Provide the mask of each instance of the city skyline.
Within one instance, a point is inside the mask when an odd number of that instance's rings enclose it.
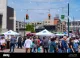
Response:
[[[67,5],[69,1],[70,7],[70,16],[72,20],[74,16],[74,19],[78,19],[79,21],[80,17],[79,14],[80,16],[80,11],[79,4],[80,6],[79,2],[80,4],[80,0],[75,1],[77,0],[8,0],[8,6],[12,7],[12,9],[13,7],[16,12],[17,17],[17,21],[18,20],[24,21],[24,16],[25,18],[26,14],[29,14],[29,20],[26,21],[43,21],[43,20],[48,18],[48,14],[50,13],[52,17],[52,20],[56,14],[60,14],[59,15],[63,14],[67,16],[67,10],[68,6]],[[29,9],[28,11],[26,10]],[[50,12],[49,10],[50,8]]]

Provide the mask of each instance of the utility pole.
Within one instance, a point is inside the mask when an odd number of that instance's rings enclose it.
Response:
[[[69,2],[68,4],[68,37],[69,35]]]
[[[25,17],[24,19],[24,37],[25,35]]]

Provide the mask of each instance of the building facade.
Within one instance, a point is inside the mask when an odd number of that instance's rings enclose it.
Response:
[[[69,22],[69,31],[71,31],[77,34],[78,32],[76,31],[79,31],[80,34],[80,20],[77,20]],[[66,30],[68,30],[68,25],[66,23]]]
[[[17,19],[16,24],[16,32],[20,33],[23,37],[24,36],[26,32],[25,30],[26,26],[27,23],[25,23],[21,21],[18,21]],[[25,25],[24,26],[24,24],[25,24]]]
[[[8,6],[7,7],[7,29],[10,30],[16,31],[16,23],[15,25],[16,21],[15,23],[16,19],[16,14],[13,8],[12,8]]]
[[[16,23],[15,25],[16,21],[16,14],[13,8],[8,6],[7,5],[7,0],[0,0],[0,32],[3,33],[9,30],[17,31],[16,30]]]
[[[66,23],[67,22],[63,21],[64,22],[58,21],[58,24],[56,26],[56,32],[66,32]]]
[[[43,22],[39,21],[41,22],[30,22],[28,23],[35,26],[42,25],[43,25]]]
[[[43,25],[54,25],[54,20],[52,19],[46,19],[43,21]]]
[[[7,0],[0,0],[0,21],[1,31],[3,32],[7,31]]]

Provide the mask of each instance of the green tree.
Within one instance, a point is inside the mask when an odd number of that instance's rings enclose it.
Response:
[[[26,31],[28,31],[35,32],[34,27],[34,25],[27,24],[26,27]]]

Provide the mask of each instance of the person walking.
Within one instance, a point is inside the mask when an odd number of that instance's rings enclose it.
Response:
[[[43,37],[43,49],[44,53],[48,53],[49,43],[48,42],[49,40],[47,38]]]
[[[3,36],[0,41],[1,48],[2,52],[5,48],[6,44],[6,41]]]
[[[7,44],[6,48],[9,49],[10,47],[10,36],[7,36],[6,40]]]
[[[72,44],[69,44],[68,53],[74,53],[74,50]]]
[[[23,45],[22,43],[23,47],[26,39],[26,36],[24,36],[23,39]]]
[[[62,53],[67,53],[68,43],[67,42],[67,38],[68,37],[64,36],[62,41],[61,42]]]
[[[30,37],[30,39],[32,42],[31,48],[30,51],[32,54],[32,50],[34,46],[33,39],[33,37]]]
[[[10,52],[14,52],[15,45],[16,41],[16,39],[12,34],[10,41]]]
[[[22,40],[21,36],[19,36],[18,41],[18,49],[20,47],[22,50]]]
[[[30,53],[31,45],[32,47],[32,42],[29,37],[25,40],[24,47],[26,49],[26,53]]]
[[[38,49],[40,46],[40,40],[37,36],[34,40],[34,42],[37,48],[36,51],[38,54]]]
[[[73,44],[73,48],[76,54],[77,52],[78,54],[78,47],[79,45],[78,44],[79,42],[77,38],[75,38]]]
[[[74,49],[73,48],[73,41],[74,43],[72,36],[69,40],[68,46],[67,53],[75,53]]]
[[[56,38],[51,38],[51,42],[50,46],[49,53],[56,53],[57,47],[57,46],[55,42]]]

